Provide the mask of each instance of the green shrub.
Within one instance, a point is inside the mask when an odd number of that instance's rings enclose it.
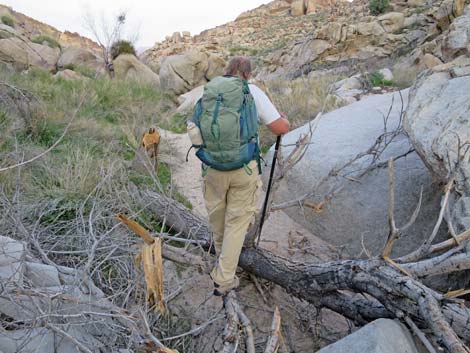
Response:
[[[132,43],[123,39],[112,44],[110,51],[111,56],[113,60],[117,58],[120,54],[129,54],[136,55],[136,52],[134,47]]]
[[[1,15],[1,19],[2,23],[11,27],[14,27],[14,22],[13,18],[7,15],[3,15],[2,17]]]
[[[383,86],[393,86],[394,84],[394,82],[390,80],[386,80],[384,77],[384,75],[380,72],[377,71],[377,72],[372,73],[369,78],[369,82],[372,87]]]
[[[49,47],[54,48],[60,48],[60,44],[54,39],[46,35],[41,35],[34,37],[32,40],[33,43],[42,44],[45,42],[46,42]]]
[[[389,0],[370,0],[369,3],[369,7],[372,14],[376,15],[384,13],[389,7]]]

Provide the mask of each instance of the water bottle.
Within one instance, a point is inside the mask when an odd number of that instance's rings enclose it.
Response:
[[[203,141],[202,136],[200,130],[197,125],[193,122],[189,121],[187,125],[187,132],[193,146],[201,146],[203,145]]]

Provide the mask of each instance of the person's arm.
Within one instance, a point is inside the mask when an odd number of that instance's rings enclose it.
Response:
[[[278,111],[273,104],[267,95],[260,88],[253,84],[250,84],[250,90],[254,98],[260,120],[265,123],[268,128],[273,134],[277,135],[281,135],[286,133],[289,131],[290,125],[284,113]]]
[[[290,128],[290,124],[286,117],[284,113],[280,113],[281,115],[280,117],[271,123],[267,125],[268,128],[273,134],[277,135],[281,135],[286,134],[289,130]]]

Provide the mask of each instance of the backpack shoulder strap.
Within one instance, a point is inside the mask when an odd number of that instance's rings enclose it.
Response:
[[[191,121],[195,123],[198,128],[200,128],[200,121],[203,110],[202,103],[202,98],[200,98],[197,102],[193,111],[192,118],[191,116]]]

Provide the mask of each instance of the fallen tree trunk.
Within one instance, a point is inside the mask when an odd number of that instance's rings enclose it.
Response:
[[[245,271],[274,282],[297,297],[313,303],[322,305],[345,316],[360,325],[378,318],[410,318],[419,325],[429,327],[439,342],[450,352],[454,353],[470,352],[462,341],[470,342],[470,310],[456,300],[449,299],[413,278],[403,274],[400,270],[379,258],[364,260],[344,260],[310,264],[296,263],[259,248],[245,248],[241,253],[239,264]],[[142,200],[155,214],[177,230],[203,242],[208,247],[210,243],[210,233],[206,221],[196,216],[175,201],[154,192],[148,191],[142,195]],[[413,268],[421,276],[425,275],[422,263],[402,264],[413,275]],[[459,271],[461,266],[451,267],[447,266],[447,272]],[[349,292],[365,294],[362,298],[347,293]]]

